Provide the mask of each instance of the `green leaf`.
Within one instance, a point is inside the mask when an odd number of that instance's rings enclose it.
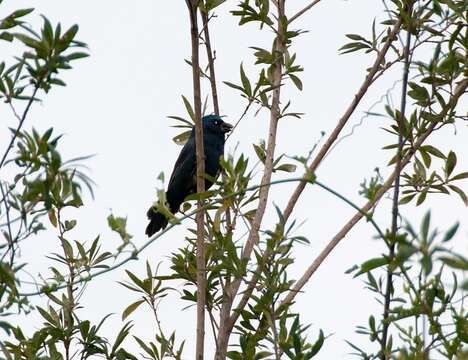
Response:
[[[458,222],[450,228],[445,234],[443,240],[442,238],[442,242],[447,242],[451,240],[456,233],[459,227],[460,223]]]
[[[75,52],[66,56],[67,60],[72,61],[70,60],[75,60],[84,58],[89,57],[89,54],[84,52]]]
[[[187,196],[184,201],[190,201],[195,200],[200,201],[205,200],[213,196],[216,193],[213,191],[204,191],[206,192],[196,193]]]
[[[214,9],[224,3],[227,0],[207,0],[206,3],[206,11],[208,12]]]
[[[359,35],[355,34],[346,34],[345,36],[352,40],[357,41],[362,41],[370,43],[368,40]]]
[[[426,188],[420,192],[416,202],[416,206],[418,206],[422,204],[425,200],[427,196],[428,190],[430,189]]]
[[[250,98],[252,95],[252,91],[251,84],[248,78],[245,73],[242,63],[240,66],[240,71],[241,81],[243,86],[243,90],[246,95]]]
[[[408,83],[412,90],[408,91],[408,95],[419,102],[426,103],[429,101],[429,93],[427,89],[413,82]]]
[[[379,267],[383,266],[388,264],[388,259],[383,257],[378,257],[380,258],[374,258],[367,261],[361,264],[360,269],[354,276],[355,277],[368,272]]]
[[[461,270],[468,271],[468,260],[462,257],[462,256],[459,256],[455,257],[441,257],[440,259],[443,263],[452,268]]]
[[[226,85],[232,88],[239,90],[243,92],[244,89],[240,86],[232,83],[231,82],[223,81]]]
[[[372,48],[368,44],[360,42],[353,42],[346,44],[339,49],[340,52],[341,50],[341,55],[353,52],[364,49],[367,49]]]
[[[14,40],[14,36],[10,33],[5,31],[5,32],[0,33],[0,39],[3,40],[10,42],[12,42]]]
[[[452,151],[450,151],[447,157],[447,158],[445,166],[445,170],[447,177],[450,176],[454,169],[457,163],[457,159],[456,154]]]
[[[42,14],[43,21],[44,19],[43,32],[43,36],[49,45],[49,46],[52,45],[53,39],[53,29],[51,24],[49,20],[43,15]]]
[[[58,50],[63,51],[68,48],[70,44],[73,40],[79,28],[78,25],[74,25],[68,29],[63,35],[60,40],[60,46]]]
[[[176,136],[172,139],[177,145],[184,145],[188,140],[192,131],[193,130],[188,130]]]
[[[353,265],[353,266],[345,271],[345,274],[349,274],[353,272],[359,268],[359,266],[357,265]]]
[[[468,291],[468,279],[464,281],[461,285],[461,289],[465,291]]]
[[[120,217],[116,217],[112,214],[111,214],[107,217],[108,225],[112,231],[117,232],[125,244],[128,243],[133,236],[128,233],[126,229],[127,222],[127,218]]]
[[[431,212],[429,211],[427,211],[423,218],[421,225],[420,232],[421,230],[421,236],[424,243],[427,243],[431,218]]]
[[[450,189],[458,194],[466,206],[468,206],[468,198],[464,191],[458,187],[454,185],[450,185],[450,183],[448,186]]]
[[[400,205],[406,204],[410,202],[414,198],[416,194],[412,194],[401,198],[399,202]]]
[[[16,18],[14,19],[19,18],[29,14],[30,13],[34,11],[34,8],[28,8],[24,9],[20,9],[13,12],[9,17]]]
[[[195,122],[195,114],[191,104],[187,98],[183,95],[182,96],[182,97],[186,110],[193,122]]]
[[[431,154],[442,159],[445,159],[445,155],[439,150],[433,146],[429,145],[425,145],[421,147],[422,150]]]
[[[468,172],[465,172],[461,173],[451,178],[450,181],[452,181],[464,179],[468,178]]]
[[[296,172],[297,166],[293,164],[283,164],[274,169],[276,170],[274,171],[284,171],[290,173]]]
[[[72,220],[70,221],[66,220],[65,223],[65,230],[68,231],[72,229],[76,226],[77,222],[76,220]]]
[[[323,345],[325,338],[322,330],[320,330],[319,337],[312,347],[310,352],[307,353],[306,358],[309,359],[314,356],[319,352]]]
[[[143,303],[145,302],[144,298],[143,300],[139,300],[131,304],[123,311],[122,316],[122,322]]]
[[[290,79],[291,79],[297,88],[302,91],[303,90],[303,86],[302,82],[299,77],[295,76],[297,75],[289,74]]]
[[[266,154],[264,148],[261,146],[254,144],[253,145],[254,149],[259,159],[262,163],[264,163],[266,158]]]
[[[23,34],[22,34],[16,33],[18,34],[14,34],[14,37],[21,41],[24,44],[29,47],[33,48],[37,50],[41,48],[41,44],[39,42],[32,38]]]
[[[48,214],[49,220],[54,227],[57,227],[58,223],[56,215],[54,210],[52,210],[48,212]]]

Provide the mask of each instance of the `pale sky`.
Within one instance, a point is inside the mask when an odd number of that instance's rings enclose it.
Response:
[[[111,209],[115,215],[128,217],[128,228],[137,247],[145,241],[146,211],[154,199],[157,175],[163,170],[168,177],[180,149],[171,139],[178,133],[168,115],[185,115],[181,95],[191,98],[191,69],[183,60],[190,57],[188,17],[184,1],[108,1],[9,0],[2,3],[2,17],[11,9],[34,6],[37,10],[31,17],[39,24],[39,14],[45,14],[53,23],[60,21],[64,27],[77,23],[80,27],[78,39],[89,44],[90,58],[75,62],[74,69],[62,76],[69,86],[54,89],[41,105],[35,104],[25,126],[44,130],[53,126],[57,133],[66,133],[60,145],[65,158],[89,154],[98,154],[86,164],[91,168],[90,174],[97,184],[95,201],[88,197],[84,207],[68,213],[79,221],[73,235],[79,241],[91,241],[99,233],[106,249],[115,249],[121,242],[107,227],[106,218]],[[369,35],[373,19],[381,20],[384,16],[382,2],[324,0],[293,25],[309,31],[295,40],[293,49],[305,71],[301,76],[304,86],[303,93],[288,85],[283,92],[283,104],[292,99],[291,110],[305,113],[304,119],[287,118],[280,121],[277,154],[304,155],[320,137],[320,131],[330,132],[356,92],[374,58],[358,54],[338,56],[338,48],[346,43],[345,33]],[[356,226],[318,270],[297,300],[295,310],[301,314],[303,323],[310,324],[310,340],[314,342],[320,328],[329,336],[316,359],[347,359],[351,350],[344,339],[369,347],[368,338],[354,334],[355,327],[366,323],[371,312],[377,316],[381,311],[370,292],[364,290],[362,281],[344,273],[348,268],[380,253],[384,247],[373,238],[374,232],[370,225],[363,222]],[[328,156],[317,173],[319,180],[359,204],[365,203],[358,193],[360,183],[373,175],[373,169],[379,166],[384,177],[393,169],[384,167],[391,155],[380,147],[396,141],[380,128],[388,125],[389,120],[382,117],[368,118]],[[212,39],[217,56],[216,62],[221,111],[232,124],[238,119],[246,104],[244,99],[220,81],[239,82],[239,66],[242,61],[251,79],[255,74],[251,46],[270,47],[272,33],[252,25],[237,27],[237,20],[228,13],[238,2],[229,1],[219,9],[211,25]],[[116,282],[126,280],[124,268],[143,275],[146,259],[165,270],[169,264],[168,256],[183,246],[186,223],[155,242],[135,261],[92,282],[87,288],[82,299],[81,317],[97,322],[108,313],[114,313],[104,327],[105,335],[113,338],[122,324],[120,314],[137,297]],[[307,187],[293,216],[304,223],[297,233],[309,238],[311,246],[298,246],[292,277],[298,277],[355,211],[317,187]],[[459,199],[436,195],[420,207],[402,206],[402,214],[417,227],[423,214],[431,207],[434,224],[441,230],[449,228],[457,219],[463,222],[456,241],[466,254],[467,210]],[[172,296],[161,304],[160,311],[163,326],[169,334],[176,329],[178,339],[187,339],[184,358],[194,358],[195,309],[182,310],[187,304]],[[257,117],[250,111],[226,144],[226,151],[246,154],[256,161],[252,145],[265,138],[269,117],[264,111]],[[49,260],[44,256],[59,246],[54,233],[48,232],[25,243],[21,253],[31,275],[48,274]],[[437,142],[444,151],[454,150],[459,153],[459,171],[468,171],[466,138],[468,134],[466,125],[459,125],[454,136],[454,128],[447,128],[437,135]],[[342,134],[347,134],[363,115],[400,77],[400,71],[394,71],[391,76],[376,82]],[[131,316],[134,334],[153,341],[154,324],[149,310],[142,307]],[[271,201],[283,208],[295,185],[290,184],[273,187]],[[383,229],[390,225],[389,200],[384,199],[376,212],[376,220]],[[40,326],[41,320],[36,316],[17,319],[32,331]],[[288,15],[306,5],[308,0],[287,1]],[[277,219],[271,206],[263,224],[265,229]],[[4,105],[0,110],[1,118],[8,117],[10,126],[15,123]],[[275,179],[302,175],[299,170],[296,174],[274,174]],[[0,142],[6,143],[6,129],[3,125]],[[137,345],[129,338],[128,348],[137,350]],[[393,93],[396,104],[399,92],[398,85]],[[468,183],[460,185],[468,192]],[[212,336],[207,327],[207,339]]]

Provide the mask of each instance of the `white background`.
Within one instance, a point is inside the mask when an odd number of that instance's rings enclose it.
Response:
[[[43,130],[53,126],[57,133],[65,133],[61,147],[65,158],[89,154],[98,154],[89,162],[91,176],[98,185],[94,202],[88,196],[85,207],[68,214],[80,222],[72,236],[81,242],[90,241],[99,233],[106,250],[120,245],[118,237],[107,229],[106,218],[111,210],[118,216],[128,216],[128,228],[137,247],[145,241],[146,211],[154,199],[157,175],[162,171],[169,175],[180,148],[170,140],[178,133],[168,115],[185,115],[181,95],[191,98],[191,70],[184,60],[190,57],[188,17],[184,1],[107,1],[9,0],[0,7],[2,18],[10,10],[22,7],[35,7],[34,22],[40,24],[39,14],[45,14],[53,23],[60,21],[65,28],[77,23],[80,27],[78,38],[89,45],[91,58],[75,62],[75,68],[62,76],[69,86],[54,89],[41,104],[35,105],[25,125]],[[290,86],[284,87],[283,100],[292,99],[291,110],[306,113],[302,120],[287,118],[280,121],[277,154],[302,155],[308,152],[320,137],[320,131],[331,131],[357,91],[374,57],[357,54],[339,56],[337,49],[346,42],[345,33],[369,35],[373,19],[385,19],[382,3],[374,1],[332,1],[321,2],[292,26],[309,31],[295,40],[292,50],[298,53],[298,61],[306,70],[301,76],[304,84],[303,93]],[[297,298],[295,310],[301,313],[303,322],[311,324],[310,339],[314,341],[320,328],[329,336],[317,359],[346,359],[351,351],[344,339],[369,347],[367,338],[354,334],[355,325],[367,324],[368,314],[380,314],[380,309],[360,280],[343,273],[353,265],[379,255],[383,248],[373,237],[374,232],[368,223],[359,223],[329,257]],[[380,128],[389,124],[389,120],[381,117],[369,117],[329,155],[317,174],[321,181],[360,204],[365,201],[358,195],[359,184],[379,166],[385,177],[393,169],[384,167],[391,155],[380,147],[396,141]],[[229,122],[235,122],[243,111],[246,102],[233,90],[220,81],[239,82],[239,65],[242,60],[252,80],[255,75],[251,45],[269,48],[273,34],[251,25],[239,27],[236,19],[229,14],[238,2],[229,1],[217,11],[218,17],[211,22],[212,39],[217,56],[216,62],[221,110]],[[311,246],[298,246],[292,277],[297,278],[354,212],[348,206],[317,188],[307,186],[293,217],[306,222],[297,232],[311,239]],[[104,334],[112,339],[121,325],[120,315],[127,305],[136,300],[134,295],[117,283],[126,279],[123,267],[92,282],[81,299],[81,317],[97,322],[108,313],[115,313],[104,325]],[[435,195],[421,207],[405,206],[402,214],[416,225],[427,209],[431,207],[434,225],[445,230],[457,220],[463,221],[457,239],[460,251],[466,252],[467,227],[464,223],[468,211],[458,199]],[[164,328],[169,332],[177,330],[177,338],[187,340],[185,358],[194,358],[195,309],[181,310],[187,305],[174,296],[160,304],[160,312]],[[266,137],[269,115],[264,111],[256,118],[251,111],[225,145],[228,152],[245,153],[255,159],[252,144]],[[137,260],[125,267],[142,276],[146,259],[155,266],[162,262],[162,270],[168,266],[168,256],[184,244],[185,224],[151,245]],[[54,232],[48,232],[27,242],[21,253],[31,275],[48,274],[49,260],[44,256],[58,247]],[[429,141],[445,151],[454,150],[459,154],[459,172],[467,170],[466,124],[461,124],[454,128],[447,128]],[[401,76],[397,68],[391,76],[376,83],[343,132],[348,133],[364,114]],[[141,308],[132,315],[134,333],[147,340],[153,340],[155,324],[148,309]],[[274,188],[271,200],[283,208],[294,186],[290,184]],[[381,228],[388,227],[390,222],[389,201],[383,200],[376,215]],[[35,317],[17,318],[31,331],[40,327],[41,319]],[[309,2],[296,0],[287,2],[287,12],[290,16]],[[14,121],[5,104],[0,110],[2,124],[15,125]],[[272,225],[275,220],[274,210],[269,212],[263,225]],[[8,142],[6,127],[2,125],[0,144]],[[301,175],[275,174],[275,179]],[[397,85],[393,97],[397,105],[399,90]],[[127,348],[137,350],[137,346],[130,340]],[[213,352],[212,343],[208,342],[209,353]]]

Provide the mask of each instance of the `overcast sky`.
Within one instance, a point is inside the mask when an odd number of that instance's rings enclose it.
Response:
[[[80,221],[72,236],[81,241],[90,241],[99,233],[106,248],[112,249],[119,245],[119,238],[107,229],[106,218],[109,213],[128,217],[128,229],[138,246],[145,241],[146,211],[154,199],[157,175],[163,170],[168,177],[180,149],[171,139],[178,133],[168,115],[185,115],[181,95],[191,96],[191,70],[183,60],[190,57],[188,17],[184,1],[108,1],[10,0],[1,5],[2,17],[12,8],[36,7],[34,18],[39,25],[39,14],[46,14],[53,23],[60,21],[65,27],[77,23],[80,27],[78,38],[89,45],[90,58],[76,62],[74,68],[63,76],[69,86],[52,90],[42,104],[34,106],[26,126],[43,130],[53,126],[58,133],[65,133],[61,147],[66,157],[97,154],[89,163],[91,176],[98,184],[95,200],[87,199],[85,207],[68,213]],[[383,19],[381,2],[368,0],[356,1],[324,0],[293,25],[309,31],[294,41],[293,50],[298,53],[298,62],[306,69],[302,76],[305,91],[301,92],[292,87],[285,87],[283,104],[288,98],[292,100],[291,110],[306,113],[302,120],[287,118],[280,121],[277,154],[305,155],[320,137],[321,131],[329,132],[347,107],[363,79],[372,58],[357,54],[339,56],[337,49],[344,44],[346,33],[369,34],[373,19]],[[320,328],[329,336],[317,359],[346,359],[351,351],[344,339],[368,346],[366,337],[354,335],[355,325],[366,324],[369,313],[380,314],[380,309],[361,281],[343,273],[351,266],[368,258],[378,256],[384,247],[372,238],[374,233],[369,224],[360,223],[326,260],[297,299],[295,310],[301,313],[303,322],[311,324],[310,339],[315,339]],[[341,141],[316,173],[321,181],[358,203],[364,203],[358,192],[360,183],[378,166],[385,177],[392,169],[384,167],[390,156],[381,147],[394,141],[380,128],[389,124],[387,118],[373,117],[364,120],[351,137]],[[228,12],[234,8],[236,1],[227,1],[211,24],[212,38],[216,50],[221,112],[227,116],[227,121],[235,122],[243,111],[246,102],[220,81],[239,82],[239,63],[244,62],[248,75],[255,76],[251,46],[270,47],[272,33],[250,26],[238,27],[237,22]],[[351,215],[354,211],[332,196],[316,188],[307,187],[293,216],[305,224],[297,231],[311,240],[310,246],[298,246],[293,276],[299,276]],[[126,278],[122,267],[88,284],[83,300],[82,317],[97,321],[109,313],[114,313],[104,328],[107,335],[112,338],[121,324],[120,314],[136,297],[117,283]],[[418,208],[402,207],[403,215],[418,226],[421,216],[431,207],[435,224],[441,229],[447,229],[457,220],[463,220],[457,239],[460,249],[466,253],[467,210],[459,200],[437,195]],[[173,297],[160,305],[162,323],[167,331],[177,330],[178,339],[187,339],[185,358],[193,358],[195,313],[193,308],[181,311],[187,305]],[[265,138],[269,117],[264,111],[257,118],[251,111],[227,142],[226,151],[256,157],[251,144]],[[163,262],[162,269],[167,268],[169,255],[184,244],[185,224],[162,238],[145,250],[138,261],[128,264],[127,268],[141,275],[147,258],[153,265]],[[22,251],[23,260],[30,263],[29,272],[47,274],[49,262],[45,255],[57,247],[57,238],[50,232],[30,241]],[[344,131],[348,133],[364,114],[400,77],[398,70],[390,77],[377,82]],[[436,136],[444,151],[453,150],[466,155],[467,126],[461,125],[456,128],[448,128]],[[148,310],[142,308],[133,314],[134,332],[143,338],[150,339],[155,325]],[[283,208],[294,185],[274,187],[271,200]],[[389,202],[386,198],[375,215],[381,227],[390,226]],[[307,4],[305,0],[287,1],[288,15]],[[35,317],[27,321],[30,331],[40,326],[41,320]],[[275,222],[275,214],[271,210],[264,221],[265,227]],[[460,170],[468,170],[468,158],[460,155]],[[12,118],[3,105],[0,114],[13,125]],[[6,132],[3,126],[0,141],[6,143]],[[294,174],[275,174],[276,180]],[[393,95],[398,97],[398,85]]]

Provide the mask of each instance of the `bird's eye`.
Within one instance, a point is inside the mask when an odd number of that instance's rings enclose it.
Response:
[[[217,119],[215,122],[215,125],[219,125],[220,123]]]

